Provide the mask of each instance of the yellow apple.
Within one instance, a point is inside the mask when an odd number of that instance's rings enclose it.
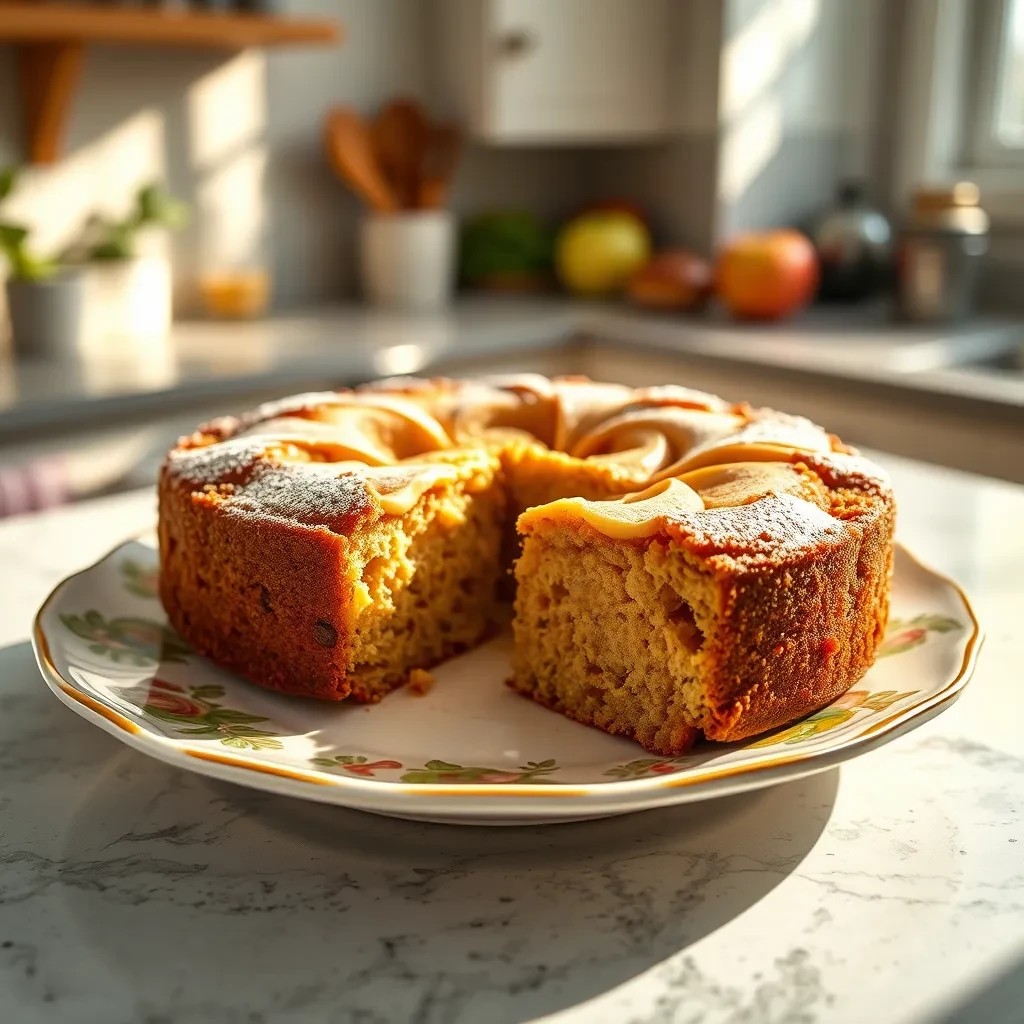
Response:
[[[598,296],[612,294],[622,289],[630,277],[649,260],[651,249],[650,236],[644,224],[632,214],[618,211],[595,211],[576,217],[563,227],[556,242],[556,267],[560,280],[569,291],[582,296]]]

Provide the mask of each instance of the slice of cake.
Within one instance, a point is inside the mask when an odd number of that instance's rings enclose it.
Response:
[[[497,582],[504,573],[500,552],[507,508],[497,458],[481,450],[446,452],[442,462],[428,453],[416,461],[382,467],[319,461],[317,447],[282,441],[269,446],[243,436],[208,447],[179,449],[165,464],[160,491],[161,596],[171,622],[201,654],[272,689],[332,700],[374,701],[407,680],[412,669],[425,669],[479,642],[493,622]]]
[[[524,542],[517,575],[513,688],[577,720],[636,740],[650,751],[667,756],[685,752],[701,734],[716,740],[736,740],[775,727],[826,704],[847,689],[870,665],[885,625],[892,513],[886,487],[851,458],[809,459],[795,455],[789,463],[740,463],[697,470],[616,501],[566,499],[528,510],[517,520]]]

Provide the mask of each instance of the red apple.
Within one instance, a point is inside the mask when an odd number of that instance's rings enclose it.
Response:
[[[632,276],[627,286],[627,293],[633,302],[643,307],[655,309],[692,309],[701,306],[712,291],[712,272],[708,263],[692,252],[681,249],[670,249],[656,253],[648,263]]]
[[[802,234],[794,230],[779,230],[765,233],[744,235],[730,242],[720,254],[716,270],[717,292],[723,304],[737,317],[761,319],[775,319],[783,317],[803,307],[815,293],[819,274],[817,258],[812,243]]]

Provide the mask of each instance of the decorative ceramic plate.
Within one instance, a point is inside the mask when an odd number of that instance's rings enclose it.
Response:
[[[323,703],[267,693],[196,656],[168,625],[156,595],[157,556],[151,542],[133,540],[95,565],[61,583],[40,609],[34,628],[34,649],[45,680],[59,698],[78,713],[142,752],[177,766],[244,785],[404,818],[475,824],[516,824],[601,817],[750,790],[824,770],[894,738],[949,706],[969,680],[980,641],[979,625],[966,597],[955,584],[919,564],[902,547],[897,551],[892,621],[877,663],[854,689],[824,709],[762,738],[728,745],[706,743],[686,756],[659,759],[634,743],[570,721],[513,693],[506,686],[511,637],[504,635],[435,669],[433,686],[423,695],[404,688],[374,706]]]

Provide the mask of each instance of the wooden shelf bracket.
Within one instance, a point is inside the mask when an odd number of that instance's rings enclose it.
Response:
[[[171,10],[76,2],[48,2],[0,0],[0,42],[16,46],[29,161],[36,164],[51,164],[59,160],[65,124],[81,73],[87,44],[94,44],[218,49],[225,51],[241,50],[252,46],[333,45],[343,37],[342,28],[332,20],[197,10]]]
[[[29,158],[32,164],[54,164],[62,153],[62,140],[67,117],[84,62],[84,44],[76,41],[56,41],[25,44],[18,47],[18,67]]]

